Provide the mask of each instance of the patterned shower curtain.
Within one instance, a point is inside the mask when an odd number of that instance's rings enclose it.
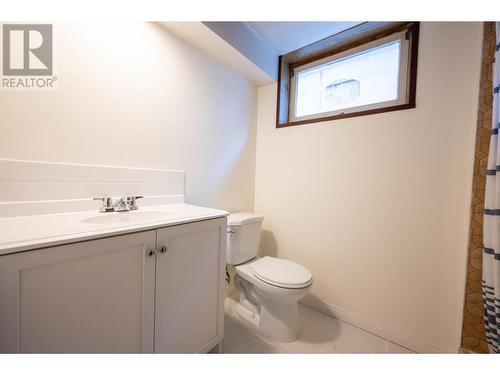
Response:
[[[500,126],[500,55],[500,22],[496,22],[496,50],[493,65],[493,105],[491,138],[488,159],[485,200],[484,223],[483,280],[484,319],[487,342],[491,353],[500,353],[500,146],[498,133]]]

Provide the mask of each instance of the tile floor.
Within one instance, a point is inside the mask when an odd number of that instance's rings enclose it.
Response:
[[[238,316],[235,309],[237,296],[226,297],[225,304],[225,331],[222,352],[227,353],[343,353],[414,353],[409,350],[337,319],[303,305],[299,305],[303,326],[301,335],[297,341],[289,343],[280,343],[261,336],[249,325]]]

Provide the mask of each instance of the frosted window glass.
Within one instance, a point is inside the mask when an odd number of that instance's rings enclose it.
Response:
[[[399,77],[399,63],[401,42],[397,40],[357,54],[319,66],[297,72],[297,78],[295,116],[298,117],[362,106],[398,99]]]

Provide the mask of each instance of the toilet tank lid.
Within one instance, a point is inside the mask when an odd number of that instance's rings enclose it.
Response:
[[[258,222],[262,222],[263,220],[263,216],[255,213],[247,212],[236,212],[238,213],[233,213],[229,214],[228,219],[228,225],[231,226],[238,226],[251,223]]]

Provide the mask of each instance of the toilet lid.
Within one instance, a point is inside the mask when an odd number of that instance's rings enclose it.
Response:
[[[307,268],[297,263],[287,260],[266,256],[253,263],[252,268],[254,275],[260,280],[273,285],[286,288],[304,288],[312,283],[312,274]]]

